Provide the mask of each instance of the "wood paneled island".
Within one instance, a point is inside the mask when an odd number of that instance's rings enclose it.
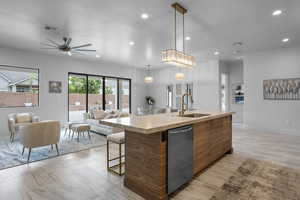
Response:
[[[210,165],[225,154],[232,152],[232,113],[210,112],[205,112],[209,116],[197,117],[180,117],[177,113],[167,114],[160,114],[144,116],[133,116],[122,118],[109,119],[101,121],[102,124],[121,128],[125,129],[125,176],[124,183],[126,187],[139,194],[146,199],[168,199],[168,130],[189,125],[192,126],[193,141],[192,142],[192,159],[193,161],[192,172],[194,176]],[[193,113],[201,113],[195,111]]]

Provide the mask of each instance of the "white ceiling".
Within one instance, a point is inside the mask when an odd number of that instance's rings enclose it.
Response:
[[[1,0],[0,13],[0,47],[10,47],[18,49],[53,53],[42,49],[40,43],[49,38],[59,42],[63,36],[73,37],[73,45],[85,43],[91,43],[101,56],[100,60],[115,62],[130,66],[143,67],[148,63],[156,67],[163,66],[160,60],[160,50],[173,47],[172,39],[173,31],[172,27],[174,12],[169,6],[176,1],[170,0],[64,0]],[[212,54],[216,50],[221,51],[219,59],[234,59],[246,53],[261,50],[300,45],[300,0],[184,0],[179,2],[189,10],[186,16],[186,34],[192,38],[186,44],[188,52],[195,56],[198,62],[217,58]],[[232,44],[241,40],[244,44],[241,55],[232,55],[235,48]],[[279,17],[272,17],[272,10],[281,9],[285,12]],[[47,31],[43,29],[45,25],[57,27],[57,31]],[[283,45],[280,40],[288,36],[291,40],[289,44]],[[142,20],[140,15],[145,12],[151,16],[146,20]],[[80,56],[86,59],[96,59],[94,54],[87,56]],[[134,47],[129,45],[129,41],[135,41]]]

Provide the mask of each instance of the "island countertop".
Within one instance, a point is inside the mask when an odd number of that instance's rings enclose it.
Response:
[[[109,126],[121,128],[126,130],[144,134],[150,134],[160,132],[171,129],[183,126],[197,123],[222,117],[234,114],[234,112],[213,112],[195,111],[194,111],[184,113],[186,114],[197,113],[206,114],[210,114],[207,116],[191,118],[193,117],[184,117],[178,116],[178,112],[174,113],[169,113],[159,114],[140,116],[130,115],[129,117],[100,120],[100,124]]]

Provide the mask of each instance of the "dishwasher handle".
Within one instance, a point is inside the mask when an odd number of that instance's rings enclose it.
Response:
[[[185,133],[188,132],[192,131],[192,127],[190,126],[186,126],[188,127],[185,127],[174,129],[168,131],[168,133],[175,134]]]

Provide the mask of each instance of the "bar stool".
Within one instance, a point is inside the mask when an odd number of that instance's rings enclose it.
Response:
[[[65,131],[64,135],[65,137],[68,133],[68,137],[70,137],[72,129],[72,125],[76,124],[80,124],[82,122],[74,122],[70,121],[72,122],[67,122],[64,126]]]
[[[124,153],[122,156],[122,144],[125,144],[125,134],[124,132],[120,132],[118,133],[111,134],[107,136],[107,170],[112,172],[115,173],[120,176],[124,174],[125,172],[126,171],[122,172],[122,165],[123,163],[124,165],[125,161],[122,163],[122,157],[125,157]],[[110,160],[109,146],[110,142],[113,143],[118,144],[119,148],[119,153],[118,157],[112,158]],[[118,160],[118,164],[117,164],[110,166],[110,162],[115,160]],[[117,166],[118,170],[113,168],[116,168]]]
[[[79,123],[77,124],[73,124],[71,127],[71,128],[73,132],[72,137],[73,139],[74,133],[77,133],[78,134],[77,139],[78,143],[79,141],[79,139],[81,132],[83,135],[86,131],[88,134],[89,140],[91,140],[90,131],[90,126],[89,124]]]

